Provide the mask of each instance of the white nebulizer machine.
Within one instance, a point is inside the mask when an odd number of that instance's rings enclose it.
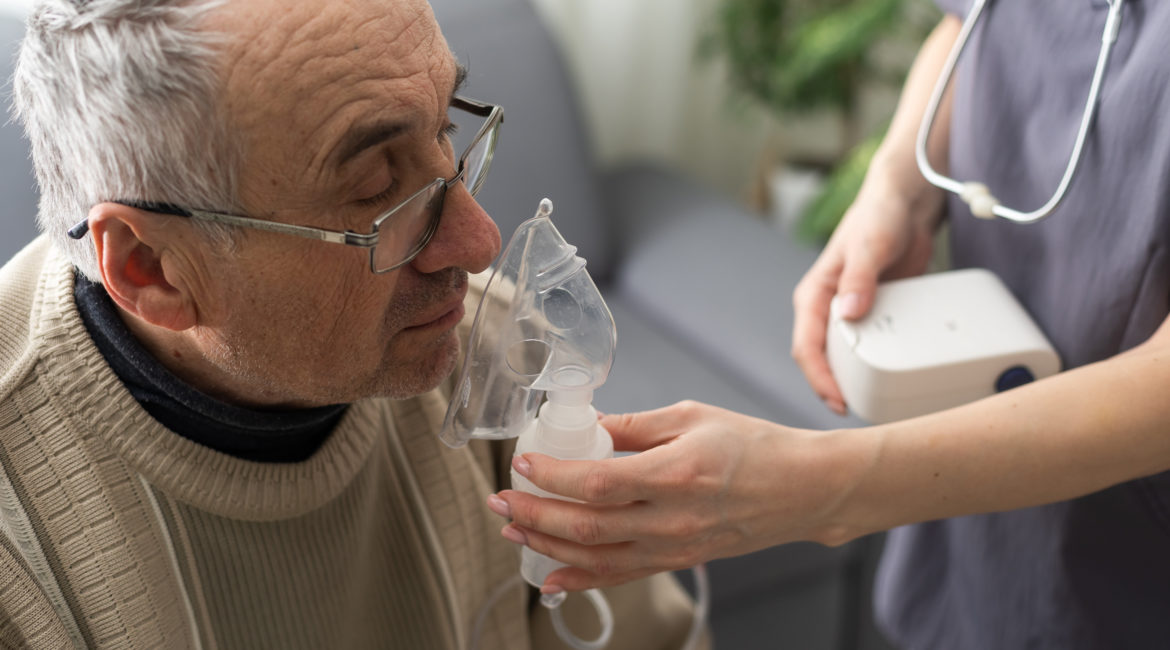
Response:
[[[461,447],[474,438],[494,440],[518,438],[515,455],[536,452],[564,460],[598,460],[613,457],[613,440],[600,423],[592,403],[593,391],[607,380],[616,349],[616,328],[611,314],[575,248],[567,243],[551,221],[552,203],[546,198],[540,204],[536,216],[520,225],[504,250],[488,282],[473,322],[465,358],[439,437],[451,447]],[[540,601],[551,610],[552,620],[559,636],[574,648],[599,649],[607,645],[613,629],[613,615],[599,590],[585,592],[597,610],[603,629],[597,640],[585,641],[571,635],[558,612],[566,594],[546,595]],[[530,584],[540,588],[548,574],[565,565],[523,546],[520,575]],[[695,570],[699,594],[694,624],[685,648],[694,647],[700,635],[706,608],[705,573]],[[543,491],[513,470],[512,488],[544,497],[565,498]],[[491,598],[484,609],[494,605]]]
[[[856,321],[842,319],[836,298],[832,303],[826,339],[826,351],[831,370],[851,411],[871,423],[889,422],[954,407],[1060,372],[1060,358],[1039,328],[998,277],[984,269],[961,269],[879,284],[870,313]]]

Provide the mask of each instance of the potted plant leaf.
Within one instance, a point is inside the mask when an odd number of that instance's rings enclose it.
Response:
[[[797,223],[797,233],[803,238],[820,241],[826,240],[857,192],[871,157],[884,132],[884,127],[870,134],[863,131],[861,104],[865,83],[881,83],[899,87],[909,65],[909,57],[878,57],[878,47],[899,41],[915,48],[938,15],[928,0],[720,0],[709,30],[701,41],[700,54],[706,58],[718,58],[726,61],[730,85],[737,94],[780,114],[799,115],[831,110],[840,118],[841,146],[827,160],[810,162],[813,166],[823,168],[828,175],[819,192],[807,204]]]

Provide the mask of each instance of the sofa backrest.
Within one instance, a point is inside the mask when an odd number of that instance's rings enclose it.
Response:
[[[452,51],[470,72],[464,91],[469,97],[503,105],[505,118],[490,174],[477,199],[498,223],[505,243],[520,223],[533,215],[540,199],[548,196],[554,203],[553,221],[569,243],[577,246],[593,277],[600,281],[610,276],[614,259],[610,225],[603,211],[603,202],[584,127],[561,54],[528,0],[430,0],[438,22]]]
[[[0,118],[0,266],[9,259],[37,235],[36,214],[38,195],[29,157],[29,148],[19,124],[7,115],[12,93],[11,79],[19,43],[24,31],[23,20],[13,14],[0,11],[0,103],[4,110]]]

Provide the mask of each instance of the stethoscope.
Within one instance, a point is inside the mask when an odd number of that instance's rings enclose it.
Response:
[[[1063,176],[1055,192],[1043,206],[1031,212],[1021,212],[1002,205],[982,182],[962,182],[939,173],[931,167],[926,153],[927,141],[943,95],[953,74],[954,68],[969,36],[985,7],[987,0],[975,0],[963,24],[959,35],[947,58],[931,96],[917,136],[916,149],[916,160],[921,173],[932,184],[944,190],[955,193],[968,205],[975,216],[989,219],[997,216],[1021,223],[1031,223],[1049,215],[1064,198],[1082,157],[1085,139],[1096,112],[1102,79],[1119,32],[1121,11],[1124,0],[1108,0],[1110,6],[1102,37],[1102,42],[1088,96],[1073,149]]]

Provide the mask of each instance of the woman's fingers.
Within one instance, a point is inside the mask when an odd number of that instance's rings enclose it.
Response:
[[[565,568],[559,569],[549,575],[541,589],[545,593],[554,593],[558,591],[581,591],[594,588],[600,588],[618,585],[652,575],[659,572],[642,569],[619,575],[607,576],[599,576],[584,569],[570,566]]]
[[[590,546],[583,545],[510,524],[502,532],[504,537],[517,543],[522,543],[534,551],[570,565],[551,574],[545,581],[545,588],[559,587],[571,591],[621,584],[643,577],[664,571],[690,567],[702,560],[695,553],[650,549],[642,543],[628,542]]]
[[[644,451],[669,442],[685,431],[687,427],[693,424],[693,416],[690,411],[688,402],[681,402],[670,406],[642,412],[608,415],[602,417],[599,422],[611,435],[614,441],[615,451]]]
[[[598,576],[617,576],[645,567],[644,562],[636,561],[630,549],[635,545],[631,542],[593,546],[586,546],[529,529],[519,528],[514,522],[504,528],[512,527],[510,532],[506,530],[501,533],[511,541],[518,541],[517,532],[525,538],[524,545],[541,554],[582,569]]]
[[[527,453],[513,458],[512,468],[543,490],[572,499],[594,503],[623,503],[647,497],[645,482],[638,479],[642,472],[638,455],[593,461],[573,461],[559,460],[540,453]]]
[[[831,300],[836,294],[839,269],[831,264],[814,266],[798,285],[793,294],[794,316],[792,348],[791,353],[813,390],[830,409],[840,414],[845,414],[844,399],[829,367],[825,352],[826,336]]]
[[[540,497],[513,490],[504,490],[497,496],[508,504],[508,514],[513,523],[525,530],[535,529],[547,534],[582,545],[591,546],[624,542],[647,534],[639,524],[644,520],[646,509],[641,501],[615,506],[597,506]]]

